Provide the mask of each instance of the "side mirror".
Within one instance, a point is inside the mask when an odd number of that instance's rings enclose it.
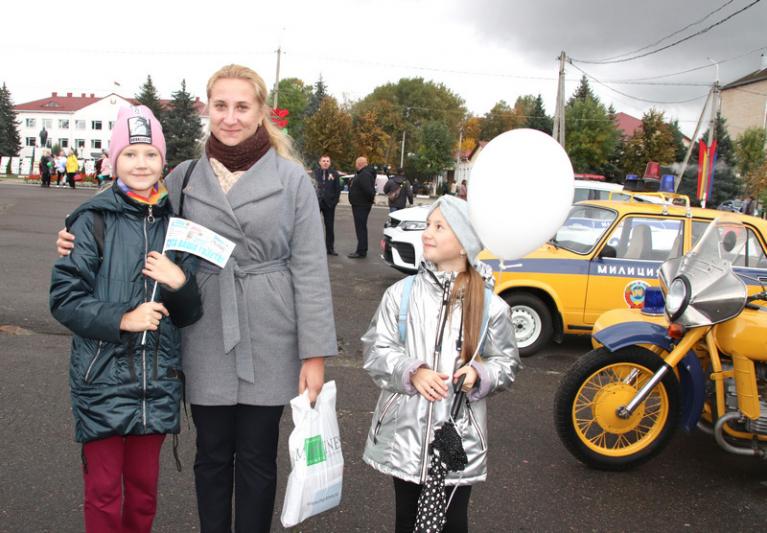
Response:
[[[616,248],[610,245],[605,245],[598,255],[599,258],[617,258],[617,253]]]

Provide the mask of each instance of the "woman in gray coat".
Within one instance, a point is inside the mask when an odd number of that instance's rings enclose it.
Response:
[[[313,402],[324,382],[324,357],[338,354],[323,232],[316,196],[311,181],[293,153],[289,138],[272,124],[264,81],[254,70],[231,64],[214,73],[207,85],[210,132],[203,157],[195,164],[186,186],[180,191],[189,162],[181,164],[165,179],[173,205],[177,210],[183,193],[183,217],[198,223],[237,243],[234,252],[223,270],[202,260],[197,276],[203,303],[203,316],[194,326],[182,329],[182,355],[187,384],[186,391],[197,433],[197,451],[194,468],[199,517],[203,533],[230,532],[233,487],[235,499],[235,532],[269,532],[276,489],[276,463],[279,423],[284,404],[307,388]]]

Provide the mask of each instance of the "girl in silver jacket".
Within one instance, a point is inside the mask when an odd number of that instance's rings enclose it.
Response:
[[[492,285],[490,269],[475,259],[482,246],[469,221],[467,202],[445,195],[431,207],[423,235],[424,261],[412,283],[403,341],[399,325],[400,306],[406,286],[404,279],[388,288],[366,334],[362,338],[365,348],[364,367],[381,390],[362,459],[374,468],[394,478],[396,507],[396,531],[413,532],[419,494],[428,477],[429,449],[435,430],[448,420],[453,398],[453,385],[465,374],[463,390],[467,392],[467,400],[455,420],[469,463],[462,472],[449,472],[445,484],[457,486],[447,511],[447,524],[443,531],[468,531],[467,511],[471,485],[486,479],[487,434],[485,397],[511,385],[520,366],[510,308],[501,298],[493,294],[489,303],[486,331],[482,332],[486,287]]]

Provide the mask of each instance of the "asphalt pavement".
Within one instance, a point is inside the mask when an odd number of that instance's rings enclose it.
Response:
[[[590,349],[587,339],[568,337],[562,345],[553,345],[528,360],[513,389],[489,399],[489,481],[474,486],[470,508],[471,531],[761,531],[767,523],[767,466],[764,461],[730,455],[718,448],[712,438],[697,431],[689,435],[679,432],[657,459],[631,472],[609,473],[588,470],[569,455],[557,439],[552,420],[553,396],[562,374],[577,357]],[[82,532],[82,488],[79,447],[74,441],[67,385],[69,333],[50,316],[47,303],[51,264],[56,257],[53,241],[67,214],[94,191],[48,188],[0,182],[0,480],[0,532]],[[337,249],[340,255],[329,259],[340,355],[329,363],[325,375],[338,384],[338,415],[346,464],[342,505],[290,530],[305,532],[384,532],[393,530],[393,490],[391,480],[367,467],[360,458],[378,391],[361,368],[361,337],[385,288],[403,276],[377,259],[377,245],[387,213],[385,208],[373,208],[369,223],[371,251],[366,259],[355,260],[344,257],[356,247],[350,208],[340,205],[336,214]],[[184,424],[181,440],[182,473],[175,470],[170,444],[164,447],[155,532],[198,532],[193,480],[194,428]],[[282,419],[277,503],[272,531],[283,531],[279,519],[289,467],[287,440],[292,424],[288,409]]]

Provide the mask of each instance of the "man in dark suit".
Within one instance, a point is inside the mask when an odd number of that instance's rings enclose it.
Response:
[[[324,220],[326,250],[327,254],[334,256],[338,255],[334,249],[334,222],[335,210],[338,203],[341,191],[341,186],[339,178],[339,174],[335,169],[331,168],[331,160],[329,156],[325,154],[320,157],[319,163],[319,167],[314,170],[314,176],[317,186],[317,192],[320,210]]]
[[[368,248],[367,220],[373,204],[376,192],[375,187],[376,173],[374,168],[369,165],[366,157],[358,157],[355,164],[357,171],[349,187],[349,201],[351,205],[357,239],[357,249],[347,257],[356,259],[366,257]]]

